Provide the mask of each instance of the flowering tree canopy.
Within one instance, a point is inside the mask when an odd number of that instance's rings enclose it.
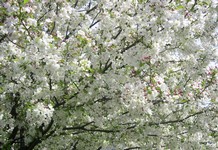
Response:
[[[54,150],[70,149],[74,150],[139,149],[218,149],[218,81],[217,59],[218,55],[217,0],[211,0],[78,0],[1,0],[0,5],[0,149],[7,150],[39,150],[43,149]]]

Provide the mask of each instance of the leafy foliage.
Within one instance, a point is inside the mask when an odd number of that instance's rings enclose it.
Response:
[[[51,149],[57,150],[68,149],[91,150],[122,149],[217,149],[218,118],[217,113],[218,98],[217,94],[218,82],[217,58],[218,54],[217,45],[217,2],[213,0],[189,0],[185,1],[149,0],[83,0],[79,1],[59,0],[50,1],[46,0],[27,0],[15,1],[9,0],[1,2],[0,15],[0,143],[0,149],[32,150]]]

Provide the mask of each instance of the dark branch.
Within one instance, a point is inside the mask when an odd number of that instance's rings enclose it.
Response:
[[[52,118],[46,129],[42,131],[42,135],[45,135],[51,128],[54,122],[54,120]]]
[[[64,127],[63,130],[71,130],[84,128],[89,125],[95,122],[92,122],[94,121],[90,122],[89,122],[81,126],[73,127]]]
[[[71,150],[76,150],[78,148],[76,148],[78,144],[78,141],[76,141],[75,144],[74,143]]]
[[[96,5],[90,9],[86,11],[86,14],[88,14],[92,11],[96,9],[98,6],[98,4]]]
[[[56,24],[56,22],[54,20],[52,28],[50,32],[50,34],[52,34],[55,28]]]
[[[91,132],[100,132],[109,133],[120,132],[120,130],[114,130],[100,129],[90,129],[84,128],[87,126],[95,122],[92,122],[94,121],[84,124],[86,125],[71,127],[64,127],[63,130],[79,130]]]
[[[18,127],[17,125],[13,130],[9,137],[10,140],[15,140],[15,138],[17,134],[19,128]],[[12,141],[12,143],[13,143],[13,142]]]
[[[122,28],[121,27],[117,27],[119,28],[118,33],[114,36],[111,38],[116,39],[117,39],[117,37],[121,34],[122,30]]]
[[[102,146],[101,146],[96,150],[101,150],[102,148]]]
[[[109,58],[106,63],[103,70],[102,69],[102,73],[104,73],[111,67],[112,63],[111,61],[110,63],[110,58]]]
[[[3,34],[5,35],[1,36],[0,40],[0,44],[7,36],[7,34]]]
[[[123,150],[131,150],[136,149],[140,149],[140,147],[129,147],[131,148],[126,148]]]
[[[195,6],[197,5],[197,0],[195,0],[194,3],[191,8],[190,11],[193,11]]]
[[[198,112],[197,112],[193,114],[189,115],[184,118],[176,120],[164,121],[157,123],[153,123],[151,122],[147,125],[151,126],[154,125],[167,124],[180,123],[190,118],[191,117],[204,113],[206,111],[200,111]]]
[[[42,134],[42,137],[43,135],[45,139],[46,139],[52,135],[54,134],[55,130],[52,130],[50,133],[49,131],[51,128],[54,122],[54,121],[52,118],[46,129],[44,130],[42,129],[40,130]],[[30,146],[27,146],[26,150],[33,150],[35,146],[42,142],[42,140],[39,136],[38,138],[36,138],[28,145]]]
[[[20,48],[23,48],[24,50],[24,47],[20,45],[19,44],[14,42],[8,37],[7,38],[8,40],[15,45]]]
[[[74,3],[74,8],[76,8],[78,4],[78,0],[76,0],[75,5]]]
[[[142,42],[140,41],[144,38],[142,37],[139,39],[138,39],[133,43],[129,45],[121,50],[121,53],[123,53],[129,49],[133,47],[140,42]]]
[[[42,142],[43,141],[39,138],[37,138],[33,140],[29,145],[26,150],[33,150],[35,146]]]
[[[102,21],[100,19],[90,25],[89,28],[91,28],[99,22]]]
[[[33,38],[29,30],[23,22],[22,20],[20,21],[22,25],[23,25],[29,36],[33,41]]]

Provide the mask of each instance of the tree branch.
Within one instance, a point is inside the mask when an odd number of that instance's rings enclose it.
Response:
[[[97,10],[98,5],[99,4],[96,5],[90,9],[86,11],[86,14],[89,14],[90,12],[95,10],[96,8]]]
[[[0,44],[7,36],[7,34],[3,34],[5,35],[2,35],[0,39]]]
[[[201,111],[197,112],[193,114],[187,116],[181,119],[176,120],[164,121],[157,123],[153,123],[151,122],[147,124],[150,126],[163,124],[167,124],[180,123],[190,118],[191,117],[204,113],[206,111]]]
[[[118,32],[115,36],[111,37],[114,39],[118,39],[116,38],[121,34],[122,30],[123,29],[119,26],[120,27],[116,27],[119,28]]]
[[[99,22],[102,21],[100,19],[90,25],[89,28],[91,28]]]
[[[109,133],[120,132],[120,130],[114,130],[100,129],[90,129],[84,128],[87,126],[95,122],[92,122],[94,121],[90,122],[89,122],[84,125],[80,126],[70,127],[64,127],[63,130],[81,130],[91,132],[100,132]]]
[[[106,63],[103,70],[102,69],[102,73],[104,73],[111,67],[112,63],[111,61],[110,63],[110,58],[109,58]]]
[[[121,50],[121,53],[123,53],[129,49],[133,47],[140,42],[142,42],[140,41],[144,38],[142,37],[138,39],[133,43],[129,45]]]
[[[76,8],[78,4],[78,0],[76,0],[75,5],[74,3],[74,8]]]
[[[24,21],[20,20],[21,23],[24,27],[28,34],[31,39],[32,41],[33,39],[33,38],[29,30],[23,22]]]
[[[18,47],[24,49],[24,47],[14,42],[8,37],[6,37],[9,41]]]
[[[197,5],[197,0],[195,0],[194,3],[191,8],[190,11],[193,11],[195,6]]]
[[[126,148],[123,150],[131,150],[136,149],[140,149],[140,147],[129,147],[131,148]]]

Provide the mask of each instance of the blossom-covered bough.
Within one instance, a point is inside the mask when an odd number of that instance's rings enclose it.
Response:
[[[218,149],[218,107],[217,43],[218,34],[217,23],[217,0],[211,0],[79,0],[2,0],[0,8],[0,149],[8,150],[12,149],[21,150],[43,149],[54,150],[70,149],[74,150],[139,149]]]

